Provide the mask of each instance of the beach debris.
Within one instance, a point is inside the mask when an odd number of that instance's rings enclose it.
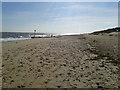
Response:
[[[72,73],[68,72],[67,74],[70,75]]]
[[[3,67],[6,65],[2,64],[2,68]]]
[[[66,66],[66,63],[64,63],[63,66]]]
[[[38,73],[39,72],[42,70],[38,69]]]
[[[49,82],[47,81],[43,82],[46,84]]]
[[[99,83],[95,83],[98,85],[99,85]]]
[[[17,86],[17,88],[24,88],[26,86],[23,85],[19,85],[21,86]]]
[[[98,88],[105,88],[103,86],[99,85]]]
[[[79,75],[82,77],[83,77],[83,74]]]
[[[57,85],[57,88],[61,88],[60,84],[58,87]]]
[[[11,80],[10,83],[13,83],[14,81],[15,80]]]

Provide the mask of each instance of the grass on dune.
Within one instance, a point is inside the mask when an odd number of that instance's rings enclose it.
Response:
[[[108,59],[111,59],[113,63],[119,64],[118,63],[120,64],[119,57],[119,46],[118,48],[119,44],[118,39],[119,41],[118,36],[118,34],[100,34],[98,35],[89,35],[89,39],[90,38],[94,40],[96,41],[94,42],[96,50],[97,50],[96,53],[102,56],[106,56],[110,58]]]

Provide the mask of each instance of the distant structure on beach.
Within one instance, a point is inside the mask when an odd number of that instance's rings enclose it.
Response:
[[[48,37],[48,35],[44,34],[38,34],[40,33],[36,34],[36,30],[34,30],[34,35],[29,36],[32,38],[39,38]]]
[[[33,34],[28,36],[31,38],[45,38],[56,37],[60,37],[62,35],[58,34],[48,33],[36,33],[36,30],[34,30]]]
[[[36,30],[34,30],[34,36],[35,38],[35,34]]]

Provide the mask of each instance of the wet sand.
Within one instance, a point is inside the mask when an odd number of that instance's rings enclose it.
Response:
[[[3,83],[2,87],[5,88],[117,88],[119,87],[118,80],[119,75],[118,74],[118,66],[108,62],[108,57],[100,57],[99,58],[97,54],[90,52],[95,49],[94,45],[88,44],[93,41],[91,40],[82,35],[78,36],[65,36],[57,38],[56,37],[50,38],[42,38],[27,40],[20,41],[6,42],[3,43],[3,47],[2,64],[3,62],[2,68],[3,78],[2,83]]]

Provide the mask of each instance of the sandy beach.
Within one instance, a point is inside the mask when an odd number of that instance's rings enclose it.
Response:
[[[2,82],[2,87],[5,88],[116,88],[120,87],[118,81],[118,76],[119,78],[118,71],[118,66],[114,64],[109,62],[108,57],[99,57],[99,55],[91,51],[95,51],[95,46],[94,44],[90,44],[91,42],[95,43],[94,40],[90,39],[91,38],[84,36],[86,35],[79,35],[77,36],[65,36],[61,37],[45,38],[38,38],[27,40],[16,41],[10,42],[3,42],[2,45],[2,73],[3,77]]]

